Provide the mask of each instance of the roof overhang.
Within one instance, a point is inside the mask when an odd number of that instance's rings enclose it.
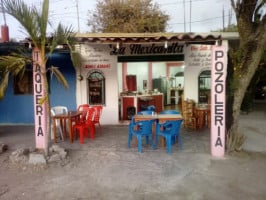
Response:
[[[75,36],[77,39],[79,43],[93,43],[110,44],[119,42],[120,43],[135,43],[164,42],[182,42],[188,44],[216,44],[214,43],[218,41],[218,42],[222,40],[221,34],[219,33],[215,34],[205,33],[77,33]]]

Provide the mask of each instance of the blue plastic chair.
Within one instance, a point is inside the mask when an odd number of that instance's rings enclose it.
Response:
[[[153,111],[149,110],[144,110],[146,111],[140,111],[136,114],[143,115],[152,115]]]
[[[155,113],[156,107],[153,105],[149,105],[151,106],[148,106],[146,110],[150,111],[154,111]]]
[[[152,146],[154,149],[154,145],[155,145],[152,138],[152,127],[155,120],[147,120],[139,121],[135,122],[133,117],[129,125],[128,134],[128,148],[130,148],[130,146],[133,136],[136,136],[138,143],[138,152],[141,153],[142,151],[142,137],[145,137],[146,139],[146,143],[148,146],[150,138],[152,142]]]
[[[161,111],[160,114],[180,114],[180,112],[175,110],[163,110],[165,111]]]
[[[179,149],[182,149],[182,142],[180,132],[180,128],[183,120],[174,120],[172,121],[167,121],[163,123],[157,123],[156,126],[156,145],[157,147],[159,135],[160,136],[164,137],[166,141],[167,153],[170,154],[172,153],[172,140],[174,140],[174,144],[177,138],[178,142],[178,145]]]
[[[165,111],[161,111],[160,114],[180,114],[180,112],[175,110],[163,110]],[[165,126],[165,128],[166,128],[166,127]]]

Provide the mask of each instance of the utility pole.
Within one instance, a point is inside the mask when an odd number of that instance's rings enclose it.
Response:
[[[4,24],[6,27],[6,19],[5,12],[3,4],[3,0],[1,0],[1,6],[4,20]]]
[[[184,32],[186,32],[186,11],[185,8],[186,10],[185,4],[185,0],[183,0],[183,4],[184,16]]]
[[[77,16],[78,28],[78,32],[80,32],[80,23],[79,20],[80,22],[79,17],[79,11],[78,0],[76,0],[76,4]]]
[[[224,25],[225,21],[224,16],[225,18],[224,13],[224,7],[223,5],[222,16],[222,23],[223,29],[221,30],[225,31],[225,23]]]
[[[190,33],[191,31],[191,22],[192,8],[192,0],[190,0]]]

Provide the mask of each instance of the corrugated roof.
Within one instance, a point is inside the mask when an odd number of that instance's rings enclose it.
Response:
[[[221,40],[221,34],[217,33],[218,34],[202,33],[77,33],[75,37],[78,38],[78,42],[107,43],[121,42],[126,43],[135,43],[156,42],[163,42],[167,41],[172,42],[172,41],[177,42],[198,43],[212,43],[218,40]]]

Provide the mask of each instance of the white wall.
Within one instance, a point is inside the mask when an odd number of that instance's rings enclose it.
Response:
[[[184,78],[185,76],[184,85],[184,99],[192,99],[196,102],[198,102],[198,77],[201,71],[206,70],[210,70],[211,68],[211,45],[188,45],[185,50],[185,61]]]
[[[148,78],[148,63],[146,62],[128,62],[127,65],[127,75],[136,75],[137,81],[137,90],[139,91],[143,91],[143,80],[147,80]]]
[[[166,77],[166,62],[153,62],[152,65],[152,78],[155,78]]]
[[[118,104],[119,92],[118,94],[117,60],[117,56],[110,55],[108,49],[108,45],[86,44],[82,44],[81,46],[82,64],[81,69],[76,72],[84,77],[82,81],[77,81],[77,103],[78,105],[86,103],[89,103],[87,94],[88,90],[87,85],[88,87],[87,78],[89,74],[92,70],[98,70],[102,71],[105,77],[105,95],[106,103],[103,108],[103,111],[101,119],[101,124],[118,124],[119,120]],[[100,64],[109,65],[109,68],[100,68],[96,67]]]
[[[149,63],[147,62],[128,62],[127,65],[127,74],[130,75],[136,75],[137,77],[137,89],[141,91],[143,91],[143,80],[148,80],[148,67]],[[155,78],[166,77],[166,62],[153,62],[152,65],[152,78]],[[118,68],[118,72],[119,92],[122,92],[122,63],[117,63]],[[148,88],[150,88],[149,81],[147,87]]]

